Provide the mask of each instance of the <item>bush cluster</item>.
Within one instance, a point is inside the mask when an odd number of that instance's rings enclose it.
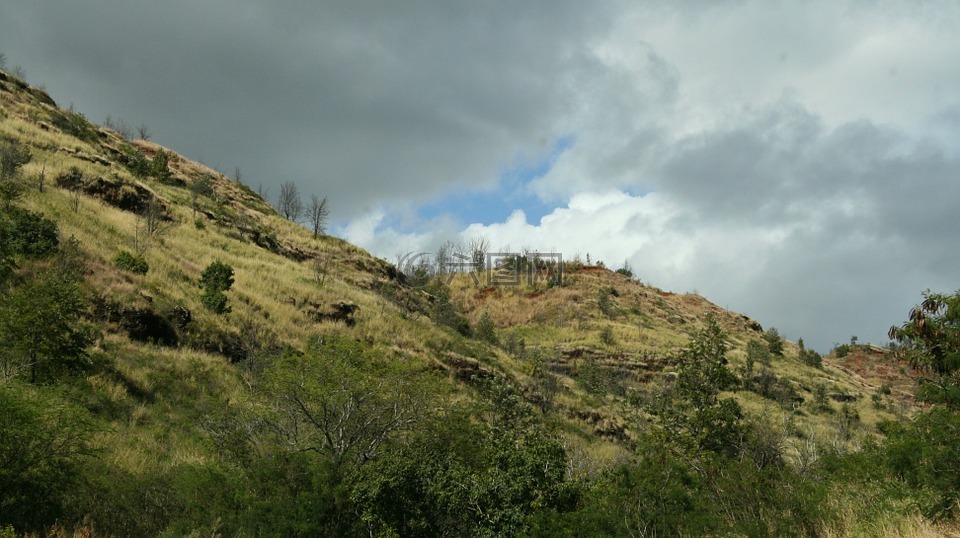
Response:
[[[114,265],[118,268],[139,274],[146,274],[149,269],[149,265],[143,257],[130,253],[129,251],[123,250],[118,253],[114,260]]]

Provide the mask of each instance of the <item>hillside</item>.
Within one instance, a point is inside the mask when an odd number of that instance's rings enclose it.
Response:
[[[564,518],[543,515],[598,511],[594,494],[617,469],[640,463],[658,435],[689,434],[697,450],[713,450],[710,427],[736,427],[728,447],[743,461],[758,432],[771,436],[777,469],[807,470],[824,453],[852,454],[879,437],[878,423],[901,420],[914,412],[909,372],[880,367],[864,372],[837,358],[822,359],[742,314],[727,311],[696,294],[672,294],[606,268],[568,262],[551,268],[563,278],[494,286],[472,271],[439,276],[426,283],[355,246],[290,222],[246,185],[151,141],[127,139],[57,105],[42,91],[0,71],[0,140],[30,155],[11,181],[20,186],[12,204],[55,222],[62,249],[77,248],[83,306],[76,324],[87,336],[80,366],[65,374],[53,368],[62,355],[50,354],[39,376],[26,383],[22,369],[6,368],[2,381],[14,396],[84,416],[83,450],[60,454],[69,460],[70,477],[49,469],[21,483],[26,501],[49,507],[29,514],[21,498],[4,501],[12,532],[89,532],[95,535],[260,534],[312,535],[320,528],[333,535],[364,530],[376,535],[554,533]],[[683,393],[684,381],[712,356],[728,381],[704,380],[709,409],[741,409],[698,430],[689,421],[703,411],[699,393]],[[752,516],[771,533],[794,508],[771,508],[771,515],[747,516],[755,508],[727,507],[710,528],[741,533]],[[202,277],[215,261],[233,269],[222,313],[211,310],[201,287]],[[20,254],[7,290],[11,295],[63,262]],[[910,507],[893,502],[887,515],[871,517],[908,532],[928,527]],[[856,535],[857,505],[843,516],[816,515],[809,529]],[[699,354],[697,346],[713,334],[719,355]],[[119,261],[123,253],[146,264],[145,272]],[[604,505],[613,522],[629,503]],[[424,484],[413,480],[427,470],[436,474]],[[834,494],[856,495],[824,480]],[[421,495],[433,504],[407,506]],[[341,412],[334,427],[324,417]]]

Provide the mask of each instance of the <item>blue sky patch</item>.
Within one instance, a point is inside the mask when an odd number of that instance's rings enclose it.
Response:
[[[571,134],[557,138],[547,156],[533,162],[527,162],[522,158],[516,159],[514,163],[501,172],[497,187],[491,190],[483,190],[459,189],[419,208],[418,215],[424,220],[431,220],[443,216],[448,216],[466,225],[477,223],[487,225],[505,221],[515,210],[520,209],[525,213],[528,222],[535,224],[544,216],[553,211],[556,207],[545,203],[529,189],[529,184],[534,180],[548,173],[562,153],[573,146],[575,140]]]

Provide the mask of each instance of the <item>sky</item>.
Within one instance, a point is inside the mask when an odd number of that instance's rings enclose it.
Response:
[[[618,1],[527,0],[522,2],[225,0],[148,2],[125,0],[32,1],[0,3],[0,46],[9,67],[21,65],[29,83],[43,85],[57,102],[102,123],[106,118],[149,127],[155,141],[231,175],[238,166],[244,182],[275,200],[283,182],[294,181],[302,194],[328,196],[332,211],[332,232],[390,261],[402,252],[432,252],[441,242],[486,237],[497,251],[529,249],[603,261],[614,269],[628,262],[639,280],[673,292],[695,292],[822,351],[853,337],[885,345],[887,328],[904,320],[925,289],[951,293],[960,287],[960,4],[954,1]]]

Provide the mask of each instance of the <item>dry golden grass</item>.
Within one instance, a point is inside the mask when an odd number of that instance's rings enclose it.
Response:
[[[344,333],[397,360],[442,361],[444,353],[472,352],[483,365],[525,388],[535,385],[533,361],[463,337],[384,298],[372,288],[384,278],[384,262],[339,239],[325,236],[315,239],[310,231],[279,217],[268,204],[244,186],[213,169],[168,150],[174,178],[188,184],[201,177],[210,177],[215,196],[196,200],[187,187],[137,179],[113,156],[128,144],[107,130],[96,145],[65,134],[49,123],[51,107],[33,102],[28,94],[1,92],[0,136],[15,137],[30,147],[35,158],[22,171],[28,188],[22,204],[57,220],[63,237],[76,237],[87,258],[89,289],[123,304],[164,308],[180,305],[191,309],[197,327],[233,332],[246,323],[264,323],[285,344],[301,349],[319,335]],[[450,290],[472,324],[485,312],[493,318],[500,339],[523,339],[528,349],[539,349],[546,363],[576,350],[590,350],[607,366],[636,365],[648,358],[672,357],[712,315],[729,334],[731,369],[744,365],[746,343],[761,336],[747,317],[722,309],[696,294],[672,294],[606,270],[590,268],[565,275],[565,286],[549,288],[544,284],[487,288],[468,274],[453,275]],[[177,396],[255,406],[242,372],[220,356],[184,348],[166,348],[133,342],[120,333],[108,331],[93,351],[107,355],[115,362],[116,376],[100,373],[86,380],[105,404],[123,410],[96,441],[109,463],[135,474],[208,461],[211,453],[191,421],[189,406]],[[855,435],[843,447],[854,450],[865,436],[875,435],[877,422],[896,417],[891,411],[875,409],[870,399],[876,384],[835,368],[814,369],[796,360],[797,346],[787,343],[785,357],[774,359],[771,367],[778,377],[789,381],[807,401],[791,410],[743,390],[733,395],[748,412],[788,429],[787,457],[798,459],[802,442],[814,438],[828,445],[836,435],[836,414],[813,410],[811,389],[822,382],[833,392],[859,396],[851,405],[862,419]],[[590,425],[569,416],[576,410],[595,410],[603,416],[630,423],[638,411],[622,397],[588,395],[573,376],[559,375],[555,419],[567,442],[571,476],[595,476],[627,458],[625,445],[598,438]],[[139,217],[93,198],[54,187],[55,177],[74,168],[89,178],[103,177],[145,187],[167,208],[174,225],[145,251],[150,270],[142,277],[119,270],[111,262],[120,250],[132,250]],[[829,530],[831,536],[957,536],[956,528],[934,526],[920,517],[896,518],[860,527],[857,507]],[[223,261],[235,269],[235,284],[227,294],[232,313],[215,316],[200,305],[199,274],[212,261]],[[317,322],[307,314],[308,305],[324,306],[341,300],[358,305],[353,328],[334,321]],[[256,245],[241,232],[251,228],[271,235],[291,257],[280,255]],[[131,145],[152,156],[161,148],[152,142],[137,141]],[[609,293],[612,315],[600,311],[600,292]],[[321,286],[312,263],[315,258],[325,262]],[[41,171],[48,178],[42,193],[34,185]],[[133,396],[135,391],[153,395],[152,401]],[[469,399],[468,391],[458,391],[451,398]]]

